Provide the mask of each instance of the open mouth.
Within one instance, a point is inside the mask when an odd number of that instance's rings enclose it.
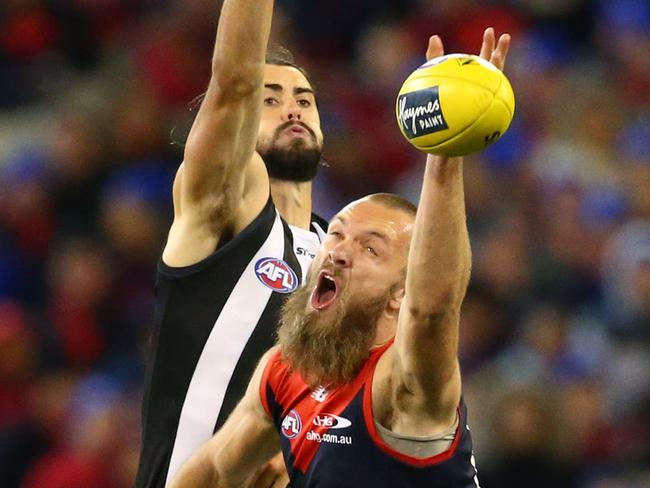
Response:
[[[316,286],[311,296],[311,300],[310,300],[312,307],[318,310],[323,310],[333,303],[338,294],[338,286],[333,276],[327,271],[323,270],[319,274]]]

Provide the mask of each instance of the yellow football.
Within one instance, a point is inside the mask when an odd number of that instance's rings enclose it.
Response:
[[[500,138],[508,128],[514,115],[515,102],[513,90],[506,76],[491,63],[475,55],[463,54],[451,54],[432,59],[414,71],[405,81],[397,96],[396,111],[397,121],[403,135],[417,148],[428,153],[450,156],[466,155],[483,149]]]

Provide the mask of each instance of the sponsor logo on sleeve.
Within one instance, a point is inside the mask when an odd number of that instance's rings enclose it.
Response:
[[[296,274],[286,262],[280,259],[271,257],[259,259],[255,266],[255,272],[259,280],[267,287],[279,293],[291,293],[298,287],[298,279]]]

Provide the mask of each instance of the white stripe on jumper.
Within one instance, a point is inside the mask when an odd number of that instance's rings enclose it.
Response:
[[[307,275],[310,269],[313,259],[312,255],[316,255],[318,253],[320,245],[323,239],[320,235],[302,228],[290,225],[289,226],[293,236],[294,255],[295,255],[301,268],[302,284],[307,283]],[[301,247],[304,252],[298,252]],[[311,253],[311,255],[305,253],[304,251]],[[312,224],[315,226],[318,224],[314,223]]]
[[[168,484],[178,470],[197,448],[211,437],[231,378],[241,354],[269,300],[272,290],[259,282],[254,269],[257,261],[264,257],[278,257],[283,260],[284,248],[284,228],[276,212],[276,218],[269,236],[246,267],[227,300],[206,342],[193,374],[182,408],[166,480]]]

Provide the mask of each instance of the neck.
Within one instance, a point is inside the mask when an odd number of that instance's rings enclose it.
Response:
[[[378,321],[374,339],[373,343],[373,347],[380,346],[387,342],[395,336],[396,328],[396,319],[382,315]]]
[[[311,196],[312,182],[294,182],[275,179],[270,179],[270,185],[273,202],[280,215],[288,224],[309,230],[311,220],[312,206]]]

